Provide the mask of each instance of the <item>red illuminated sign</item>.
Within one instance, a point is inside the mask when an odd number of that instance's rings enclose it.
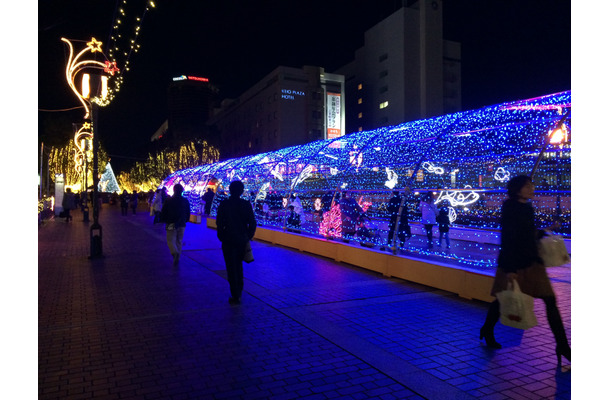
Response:
[[[210,80],[207,78],[198,77],[192,76],[188,76],[186,77],[190,80],[193,80],[207,82]]]
[[[191,76],[187,76],[183,75],[182,76],[176,77],[173,78],[173,81],[190,80],[205,82],[209,82],[209,79],[207,78]]]

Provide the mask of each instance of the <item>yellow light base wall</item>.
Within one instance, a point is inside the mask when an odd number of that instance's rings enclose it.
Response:
[[[458,294],[460,297],[490,302],[496,299],[489,294],[492,286],[493,276],[483,274],[443,265],[436,264],[403,256],[399,256],[384,252],[356,245],[350,245],[340,241],[328,240],[287,232],[268,229],[259,226],[256,231],[255,239],[322,256],[339,262],[343,262],[380,273],[388,277],[394,277]],[[207,217],[207,226],[216,230],[215,219]]]

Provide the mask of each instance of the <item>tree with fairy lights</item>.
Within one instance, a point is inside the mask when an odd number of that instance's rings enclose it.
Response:
[[[120,189],[117,181],[111,166],[109,162],[106,165],[105,170],[100,179],[98,191],[106,193],[119,193]]]
[[[69,187],[75,192],[88,190],[83,185],[82,175],[84,171],[80,173],[74,168],[74,156],[77,151],[76,146],[73,140],[69,140],[65,145],[59,147],[51,146],[48,150],[48,160],[49,176],[53,177],[57,174],[62,174],[65,178],[65,187]],[[100,146],[98,153],[98,159],[103,166],[109,159],[105,150]],[[93,178],[91,168],[86,170],[87,180],[90,184]]]

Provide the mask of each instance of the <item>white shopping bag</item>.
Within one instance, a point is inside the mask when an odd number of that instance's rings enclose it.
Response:
[[[520,288],[516,280],[509,283],[507,290],[497,293],[496,296],[500,303],[500,311],[501,315],[500,322],[507,326],[525,330],[537,326],[537,320],[534,311],[534,298],[521,292]]]
[[[538,247],[539,255],[543,261],[546,267],[560,266],[570,262],[570,258],[563,237],[559,235],[552,234],[544,237],[539,240]]]

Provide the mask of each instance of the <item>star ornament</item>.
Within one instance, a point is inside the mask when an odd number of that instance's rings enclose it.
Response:
[[[104,72],[108,73],[113,76],[115,72],[117,72],[120,70],[118,69],[116,61],[112,62],[108,61],[105,61],[105,63]]]
[[[98,52],[96,51],[102,52],[101,45],[102,47],[102,42],[97,40],[96,39],[92,37],[91,41],[87,43],[87,47],[91,50],[92,53]]]

